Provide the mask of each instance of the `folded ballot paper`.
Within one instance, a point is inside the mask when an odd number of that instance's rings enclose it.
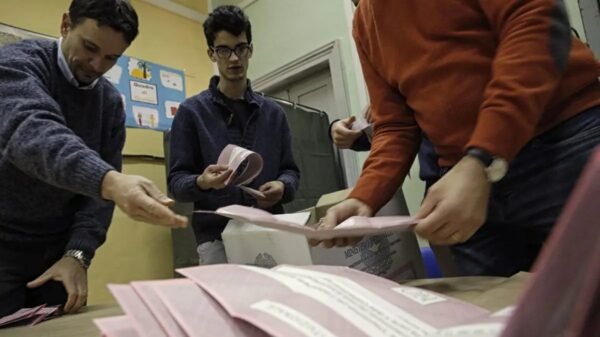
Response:
[[[396,232],[411,229],[418,221],[408,216],[387,216],[373,217],[353,216],[344,221],[334,228],[325,230],[317,228],[306,224],[310,214],[308,213],[301,213],[274,215],[266,211],[260,209],[238,205],[232,205],[220,208],[215,211],[209,211],[197,210],[196,213],[212,213],[238,220],[255,224],[260,226],[292,232],[304,235],[310,239],[324,240],[337,237],[364,236]]]
[[[0,327],[22,325],[35,325],[43,321],[59,316],[62,312],[58,306],[51,306],[41,305],[36,307],[30,308],[24,308],[19,310],[12,314],[0,318]]]
[[[354,122],[351,127],[352,130],[364,132],[370,143],[372,139],[373,131],[372,124],[371,124],[365,119],[361,117],[358,117]]]
[[[127,315],[94,320],[105,337],[137,336],[170,337],[230,336],[234,337],[299,336],[378,336],[402,337],[413,336],[453,336],[468,333],[478,337],[495,336],[501,331],[508,316],[505,311],[494,314],[482,308],[430,291],[401,285],[379,277],[345,267],[333,266],[307,266],[299,267],[283,265],[270,269],[239,265],[211,265],[177,270],[186,278],[173,280],[135,282],[128,285],[111,285],[110,290]]]
[[[229,143],[221,152],[216,164],[228,166],[233,172],[230,177],[226,180],[225,184],[229,186],[236,186],[252,196],[264,198],[266,196],[261,192],[244,185],[248,184],[261,172],[263,165],[263,161],[261,156],[257,153]]]

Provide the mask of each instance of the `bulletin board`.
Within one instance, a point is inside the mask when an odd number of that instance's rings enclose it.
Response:
[[[144,128],[165,131],[170,129],[172,121],[179,105],[185,98],[185,80],[183,71],[171,68],[132,57],[122,56],[115,65],[103,76],[114,84],[121,94],[123,99],[125,110],[127,114],[126,125],[130,127]]]

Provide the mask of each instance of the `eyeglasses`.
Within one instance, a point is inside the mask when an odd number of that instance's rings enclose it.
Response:
[[[249,44],[241,44],[232,49],[226,46],[221,46],[211,47],[211,50],[216,53],[219,58],[224,59],[230,59],[232,52],[239,58],[246,57],[250,51],[251,45]]]

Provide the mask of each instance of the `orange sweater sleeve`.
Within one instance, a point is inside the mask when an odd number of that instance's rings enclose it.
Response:
[[[360,34],[355,33],[355,38],[364,76],[371,101],[371,114],[374,130],[370,154],[365,163],[360,178],[348,198],[355,198],[364,202],[376,211],[388,202],[401,184],[408,172],[417,152],[420,141],[420,131],[410,110],[406,108],[405,99],[400,94],[397,88],[392,87],[381,78],[373,67],[363,47]]]
[[[571,44],[571,31],[563,1],[549,0],[533,0],[527,1],[509,0],[480,0],[479,3],[490,25],[498,40],[498,46],[491,70],[491,79],[484,91],[484,99],[480,108],[476,126],[465,149],[471,147],[480,147],[495,155],[511,160],[534,135],[535,129],[548,102],[558,86],[569,55]]]

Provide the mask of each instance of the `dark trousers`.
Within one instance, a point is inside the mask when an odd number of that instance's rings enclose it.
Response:
[[[35,289],[26,288],[26,284],[41,275],[64,255],[65,242],[46,244],[19,244],[0,241],[0,317],[10,314],[22,308],[36,306],[41,304],[56,305],[63,305],[68,297],[62,282],[50,281]]]
[[[594,148],[600,145],[600,105],[581,113],[533,139],[522,149],[510,166],[507,176],[492,187],[486,223],[467,242],[452,246],[451,250],[459,273],[463,275],[480,275],[507,276],[530,269],[559,216],[581,172]],[[443,169],[441,175],[448,171]]]

